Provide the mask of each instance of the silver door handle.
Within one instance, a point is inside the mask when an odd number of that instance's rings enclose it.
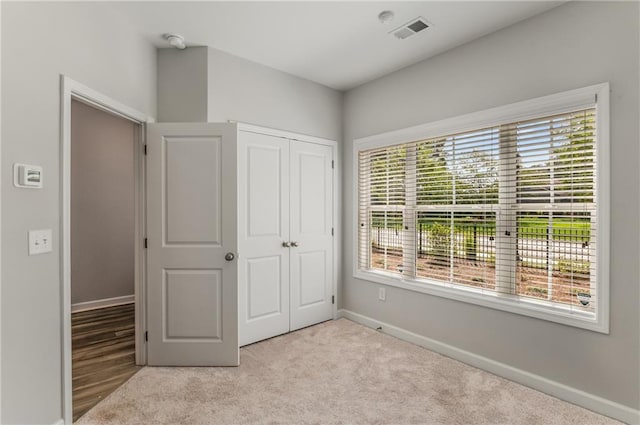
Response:
[[[282,246],[286,248],[289,248],[291,246],[290,242],[286,241],[284,241],[283,243],[282,241]]]
[[[235,254],[230,252],[225,255],[225,260],[228,261],[233,261],[235,258]]]
[[[294,241],[292,241],[291,244],[292,247],[298,247],[298,242]]]

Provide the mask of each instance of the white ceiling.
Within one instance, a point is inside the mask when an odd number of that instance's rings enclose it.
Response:
[[[451,1],[393,2],[123,2],[111,3],[112,7],[138,28],[142,34],[158,47],[168,47],[162,37],[162,33],[171,32],[183,35],[188,45],[206,45],[267,66],[340,90],[349,89],[555,7],[564,1],[482,1],[460,2]],[[387,32],[419,16],[432,23],[432,27],[405,40],[397,39]],[[393,10],[396,18],[388,25],[381,24],[376,17],[382,10]]]

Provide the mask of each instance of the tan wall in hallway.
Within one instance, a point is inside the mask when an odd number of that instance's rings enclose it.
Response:
[[[72,304],[134,294],[134,149],[136,124],[73,100],[72,104],[71,135],[71,267]]]

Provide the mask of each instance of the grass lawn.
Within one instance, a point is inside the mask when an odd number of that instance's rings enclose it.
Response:
[[[590,239],[590,218],[580,218],[576,219],[566,218],[554,218],[552,224],[553,238],[562,240],[586,242]],[[546,238],[546,232],[549,225],[549,220],[545,218],[535,217],[527,217],[518,221],[518,232],[525,237],[541,238]]]

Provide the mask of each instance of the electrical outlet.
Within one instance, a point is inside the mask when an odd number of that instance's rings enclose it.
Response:
[[[29,248],[29,255],[34,255],[47,253],[52,251],[52,229],[45,229],[43,230],[33,230],[28,232]]]
[[[380,301],[386,301],[386,288],[382,287],[380,287],[378,297]]]

